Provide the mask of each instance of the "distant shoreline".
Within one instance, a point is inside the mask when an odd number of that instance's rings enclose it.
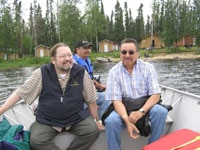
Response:
[[[186,53],[178,53],[174,54],[160,54],[155,56],[149,57],[143,58],[145,57],[141,57],[141,59],[146,60],[166,60],[181,59],[200,59],[200,54]],[[119,62],[120,60],[120,58],[111,58],[109,59],[113,62]]]
[[[178,53],[174,54],[162,54],[151,57],[149,57],[146,59],[157,60],[162,59],[160,60],[167,59],[200,59],[200,54],[196,55],[198,54],[188,53]]]

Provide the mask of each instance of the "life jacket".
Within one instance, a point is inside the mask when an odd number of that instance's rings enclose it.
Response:
[[[30,138],[30,132],[28,131],[23,130],[23,125],[11,125],[5,117],[1,122],[0,120],[0,150],[30,150],[29,140]]]
[[[38,105],[36,115],[36,120],[41,123],[48,125],[61,127],[65,127],[73,125],[78,123],[85,119],[89,114],[88,110],[85,110],[83,106],[84,102],[83,93],[83,79],[85,70],[84,67],[80,66],[81,65],[74,64],[71,70],[69,80],[66,86],[66,88],[64,92],[63,91],[58,80],[57,73],[56,73],[54,65],[51,63],[41,67],[42,77],[42,82],[43,88],[38,101]]]
[[[76,54],[75,55],[74,53],[73,58],[75,61],[77,63],[82,66],[84,66],[87,71],[89,74],[91,79],[93,79],[94,78],[93,73],[93,66],[91,60],[87,57],[85,60]]]

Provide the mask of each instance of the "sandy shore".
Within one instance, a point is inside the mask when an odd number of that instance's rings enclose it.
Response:
[[[162,54],[157,56],[146,58],[149,59],[154,59],[152,60],[161,59],[196,59],[200,58],[200,54],[197,55],[192,53],[185,53],[177,54],[179,53],[175,54]]]
[[[162,54],[146,58],[147,59],[150,60],[156,60],[171,59],[200,59],[200,54],[197,55],[192,53],[178,53],[176,54]],[[117,58],[111,58],[109,59],[113,62],[118,62],[121,60]],[[145,58],[142,57],[142,59],[145,59]]]

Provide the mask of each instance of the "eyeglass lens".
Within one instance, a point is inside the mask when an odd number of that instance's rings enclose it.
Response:
[[[125,54],[129,53],[129,55],[133,55],[134,53],[134,51],[132,50],[129,51],[123,50],[120,52],[124,55],[127,55]]]

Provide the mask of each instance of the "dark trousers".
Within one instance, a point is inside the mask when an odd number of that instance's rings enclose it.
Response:
[[[76,137],[75,138],[67,149],[68,150],[88,150],[93,143],[94,143],[97,138],[99,134],[99,132],[96,124],[93,120],[91,116],[90,116],[86,118],[86,119],[79,123],[71,127],[68,131],[69,132],[76,135]],[[30,130],[31,132],[30,143],[32,150],[60,150],[60,148],[53,142],[52,141],[54,138],[59,132],[56,131],[56,130],[49,126],[39,123],[36,121],[31,125]]]

